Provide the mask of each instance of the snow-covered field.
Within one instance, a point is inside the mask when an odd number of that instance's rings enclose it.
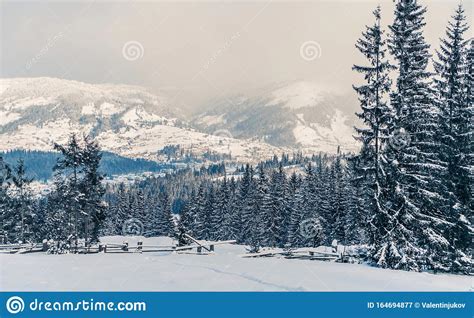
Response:
[[[472,277],[466,276],[407,272],[373,268],[365,265],[347,264],[317,261],[275,258],[243,258],[239,256],[246,252],[244,246],[234,245],[218,245],[214,255],[195,255],[167,253],[64,255],[47,255],[43,253],[18,255],[0,254],[0,286],[2,291],[32,291],[36,290],[75,291],[307,291],[463,291],[472,290]],[[169,245],[170,241],[165,238],[153,238],[144,240],[144,245]],[[123,237],[110,237],[103,240],[118,243],[123,242]],[[135,240],[127,238],[131,246],[135,246]]]

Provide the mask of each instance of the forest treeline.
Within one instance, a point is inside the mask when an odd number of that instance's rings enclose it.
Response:
[[[26,169],[26,173],[28,177],[39,181],[46,182],[52,178],[54,173],[53,169],[58,159],[61,155],[57,152],[48,151],[26,150],[15,150],[0,152],[0,156],[5,162],[11,166],[15,165],[20,159],[23,160]],[[100,164],[99,171],[108,176],[127,174],[135,174],[145,172],[159,172],[167,169],[171,169],[173,166],[167,163],[159,163],[139,158],[135,159],[123,157],[110,152],[102,151],[102,158]]]

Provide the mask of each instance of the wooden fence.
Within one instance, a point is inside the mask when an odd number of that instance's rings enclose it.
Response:
[[[205,255],[213,253],[216,245],[229,244],[235,243],[237,241],[223,241],[211,242],[199,241],[192,238],[192,244],[182,246],[172,245],[144,245],[142,241],[138,241],[136,246],[130,246],[128,242],[118,243],[101,243],[91,246],[78,246],[61,244],[58,242],[46,241],[42,243],[7,244],[0,245],[0,253],[9,254],[21,254],[39,252],[46,252],[54,254],[67,253],[89,254],[100,253],[133,253],[166,252],[184,253],[191,254]]]

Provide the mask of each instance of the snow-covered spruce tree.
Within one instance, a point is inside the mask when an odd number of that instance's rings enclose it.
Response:
[[[227,206],[229,219],[229,231],[226,237],[231,240],[238,240],[240,233],[242,224],[241,223],[241,212],[239,207],[239,203],[237,193],[238,195],[238,190],[236,182],[234,177],[230,177],[229,190],[230,198]]]
[[[323,227],[322,239],[322,243],[326,245],[330,245],[332,241],[331,234],[333,231],[334,224],[332,223],[333,213],[333,209],[332,205],[333,199],[333,176],[331,172],[332,161],[325,156],[320,155],[317,160],[316,170],[315,172],[319,195],[318,200],[318,208],[322,229]]]
[[[356,128],[357,139],[361,141],[362,147],[360,153],[350,160],[349,164],[352,168],[352,183],[356,188],[352,189],[352,204],[351,211],[357,215],[362,203],[356,196],[361,196],[365,203],[368,223],[367,228],[369,235],[368,240],[376,255],[380,248],[384,246],[383,238],[388,234],[386,225],[390,218],[389,213],[384,207],[384,200],[386,200],[386,161],[383,157],[383,150],[389,135],[388,128],[392,114],[389,106],[386,101],[386,95],[390,91],[391,83],[389,76],[390,70],[394,68],[389,62],[386,56],[386,42],[383,36],[384,32],[380,26],[381,10],[378,6],[373,13],[375,18],[374,25],[366,27],[366,31],[362,33],[362,37],[357,42],[356,47],[364,56],[367,60],[367,65],[354,65],[353,70],[364,75],[365,84],[353,87],[358,94],[362,112],[356,114],[364,124],[364,128]],[[354,242],[353,236],[348,241]]]
[[[82,150],[79,144],[79,141],[76,134],[72,134],[69,139],[67,145],[63,146],[59,144],[54,144],[54,149],[60,152],[62,156],[58,160],[54,168],[56,181],[56,188],[61,187],[63,191],[60,196],[64,199],[64,203],[63,207],[68,216],[69,231],[69,235],[74,235],[77,239],[79,235],[80,223],[85,212],[80,209],[83,207],[82,200],[83,198],[80,192],[80,184],[79,180],[82,166],[83,166]]]
[[[240,213],[239,212],[240,220],[240,230],[238,240],[241,243],[247,243],[252,233],[252,229],[253,225],[252,223],[254,219],[252,213],[253,212],[252,205],[252,201],[253,191],[255,190],[254,179],[254,172],[253,168],[248,163],[245,167],[244,173],[240,182],[237,195],[237,203],[239,207]]]
[[[68,191],[70,190],[66,180],[60,174],[56,174],[54,180],[54,191],[51,191],[47,196],[46,212],[45,217],[45,222],[44,226],[46,230],[46,235],[43,239],[63,240],[73,233],[72,213],[71,211],[69,202],[70,198]]]
[[[248,236],[247,241],[250,246],[252,252],[256,252],[266,243],[266,239],[264,230],[266,225],[264,218],[266,215],[270,215],[269,211],[264,211],[266,210],[263,204],[264,199],[267,195],[269,190],[268,187],[268,179],[264,169],[263,168],[261,163],[258,168],[258,176],[255,180],[252,176],[252,180],[248,194],[248,199],[245,206],[244,205],[243,215],[248,222]],[[253,176],[253,170],[251,167],[250,175]],[[271,238],[270,234],[267,238]]]
[[[300,225],[304,218],[304,212],[301,207],[305,201],[304,198],[304,192],[302,187],[298,187],[295,191],[293,197],[291,201],[293,206],[292,212],[290,216],[290,220],[288,230],[288,235],[287,242],[290,246],[294,247],[298,247],[303,246],[304,242],[303,243],[303,238],[300,233]]]
[[[100,232],[100,236],[111,236],[116,234],[114,229],[115,227],[113,215],[113,210],[109,204],[107,203],[105,220]]]
[[[303,228],[305,223],[322,225],[329,233],[332,228],[328,229],[328,222],[326,222],[326,216],[321,215],[320,210],[323,214],[325,211],[320,209],[319,202],[315,187],[317,183],[314,169],[312,164],[309,162],[305,170],[305,175],[301,183],[301,187],[296,191],[295,198],[295,207],[294,212],[291,218],[290,227],[290,243],[293,247],[304,246],[318,246],[321,242],[321,238],[325,238],[325,234],[314,231],[310,228],[308,232]]]
[[[263,245],[272,247],[283,246],[284,242],[284,236],[285,232],[284,227],[284,222],[286,186],[286,179],[284,173],[282,175],[282,168],[280,164],[279,171],[272,171],[269,181],[259,178],[258,183],[261,189],[262,203],[262,225]],[[263,168],[260,164],[260,169],[259,176],[264,176]],[[265,187],[265,183],[268,183],[268,187]]]
[[[144,224],[145,229],[144,236],[149,237],[154,237],[162,235],[162,216],[163,212],[161,204],[159,198],[152,199],[148,202],[146,220]]]
[[[30,239],[32,234],[31,230],[33,218],[32,207],[32,198],[31,191],[29,187],[33,179],[26,176],[26,170],[24,162],[21,158],[15,167],[14,167],[11,179],[12,179],[12,210],[14,217],[14,223],[13,232],[15,236],[15,241],[20,242],[24,242]]]
[[[346,211],[347,201],[346,190],[347,186],[345,178],[344,179],[345,169],[342,162],[342,156],[340,152],[340,148],[338,146],[336,158],[331,166],[331,181],[330,186],[332,195],[330,196],[331,208],[329,215],[329,219],[324,223],[332,225],[327,229],[330,229],[329,237],[331,240],[335,239],[344,244],[345,244],[345,224],[347,209]]]
[[[349,245],[362,244],[367,243],[367,220],[374,215],[369,212],[373,211],[368,202],[374,201],[372,191],[369,191],[371,185],[367,183],[366,179],[360,174],[361,168],[358,166],[360,157],[356,156],[349,159],[347,169],[344,178],[344,190],[346,198],[346,203],[344,221],[344,225],[345,237],[344,244]]]
[[[84,200],[82,202],[85,213],[84,228],[84,235],[86,242],[91,243],[98,242],[99,230],[102,226],[106,216],[106,207],[103,200],[103,197],[105,193],[105,188],[102,182],[104,178],[103,174],[99,172],[100,161],[102,157],[101,150],[97,142],[90,137],[86,136],[84,138],[84,145],[82,153],[82,157],[84,166],[84,177],[81,181],[80,185]]]
[[[332,191],[331,186],[331,181],[328,179],[329,173],[323,173],[324,167],[322,156],[319,156],[317,163],[313,170],[313,173],[307,175],[308,179],[307,182],[303,182],[302,187],[308,182],[310,194],[310,206],[306,218],[310,218],[316,221],[314,224],[313,236],[309,238],[309,246],[317,247],[322,244],[330,243],[331,238],[330,236],[334,229],[333,225],[330,220],[332,219],[333,211],[331,208],[334,192],[328,193],[325,191]],[[317,229],[321,226],[321,230]],[[326,193],[329,196],[325,197]]]
[[[4,160],[2,156],[0,156],[0,186],[6,186],[8,183],[9,178],[10,180],[11,174],[11,169],[7,163]],[[5,188],[1,188],[4,190],[5,190]]]
[[[113,218],[114,230],[113,235],[122,235],[123,228],[124,222],[132,217],[130,206],[130,196],[123,182],[118,185],[117,194],[117,199],[115,203],[110,211],[111,212],[108,216],[109,218]]]
[[[79,237],[87,239],[88,243],[97,240],[98,233],[105,216],[105,206],[103,202],[104,189],[102,183],[103,176],[98,171],[101,158],[101,151],[99,145],[91,138],[84,135],[82,146],[76,135],[72,134],[69,139],[68,144],[64,146],[55,143],[54,149],[59,151],[62,156],[58,158],[57,162],[54,168],[55,172],[55,193],[53,202],[58,203],[53,206],[58,210],[53,212],[53,218],[61,227],[66,222],[68,225],[68,236],[75,238],[76,242]],[[67,217],[67,221],[61,221],[57,219],[63,217]],[[63,235],[62,230],[59,230],[57,235]]]
[[[438,267],[435,261],[440,253],[449,245],[442,235],[440,225],[445,222],[441,210],[440,181],[437,177],[439,170],[443,169],[436,151],[438,146],[436,132],[437,127],[436,114],[429,82],[431,74],[426,70],[430,56],[423,34],[425,8],[419,5],[417,0],[397,0],[395,8],[395,20],[390,26],[391,34],[388,47],[396,61],[398,71],[395,90],[391,95],[391,104],[394,110],[393,121],[389,123],[389,131],[392,135],[384,156],[389,162],[390,166],[387,170],[387,200],[384,207],[388,212],[384,221],[386,234],[377,241],[372,256],[379,266],[407,270],[419,270]],[[405,136],[409,136],[410,142],[402,143],[400,139],[406,142]]]
[[[40,242],[47,237],[48,233],[47,229],[45,225],[46,224],[47,206],[47,199],[45,197],[33,199],[32,206],[32,221],[31,230],[32,234],[29,239],[33,242]]]
[[[224,240],[228,237],[231,230],[230,227],[229,202],[230,200],[230,192],[227,180],[225,176],[217,192],[216,197],[216,203],[215,210],[211,218],[213,232],[212,236],[214,240]]]
[[[472,145],[473,128],[472,123],[473,113],[472,100],[472,54],[470,62],[468,56],[469,52],[468,43],[464,38],[464,34],[468,29],[463,8],[460,4],[446,29],[446,37],[442,39],[440,48],[437,52],[437,60],[434,64],[436,73],[435,84],[439,119],[438,136],[442,145],[438,148],[441,162],[446,163],[446,169],[442,170],[440,174],[442,180],[445,218],[448,222],[442,224],[444,236],[449,243],[448,250],[449,256],[437,259],[444,266],[440,269],[445,269],[455,272],[461,271],[468,272],[472,262],[468,255],[471,241],[469,233],[471,229],[470,214],[472,201],[471,184],[473,150]]]
[[[7,190],[9,186],[11,175],[11,171],[10,167],[6,164],[0,155],[0,208],[1,224],[2,226],[0,236],[0,242],[5,244],[8,240],[8,227],[9,219],[11,215],[10,210],[10,198],[7,193]]]
[[[289,179],[288,184],[288,191],[287,200],[285,201],[286,209],[285,213],[287,221],[286,222],[286,236],[285,243],[291,246],[295,246],[293,244],[297,239],[297,235],[299,227],[300,218],[300,211],[297,206],[296,194],[299,190],[301,181],[296,173],[297,172],[293,172]]]
[[[190,231],[197,239],[205,239],[201,236],[205,230],[206,225],[204,215],[205,217],[205,204],[207,199],[206,186],[204,182],[201,182],[198,189],[197,193],[193,201],[191,202],[190,213],[194,222]]]
[[[159,198],[161,209],[160,217],[158,225],[159,230],[160,234],[164,236],[175,237],[177,233],[171,209],[171,205],[169,197],[166,191],[163,191],[159,196]]]
[[[180,212],[177,227],[178,234],[183,234],[185,233],[192,236],[193,235],[192,230],[193,223],[194,221],[191,214],[191,210],[190,208],[192,204],[192,201],[189,202],[185,201]]]
[[[191,192],[188,199],[184,203],[181,210],[178,225],[178,233],[186,233],[192,236],[197,236],[193,233],[195,232],[196,216],[195,212],[196,210],[195,206],[196,198],[196,193],[194,188],[192,188]]]
[[[272,174],[273,192],[273,196],[280,198],[279,205],[277,205],[281,219],[280,229],[279,233],[280,237],[279,247],[283,247],[287,244],[288,228],[289,227],[292,205],[288,205],[288,201],[292,200],[289,196],[290,194],[289,186],[286,173],[284,169],[283,164],[284,160],[289,161],[288,157],[282,156],[282,160],[279,164],[278,171],[276,171]]]
[[[147,222],[146,199],[144,191],[145,190],[138,186],[131,191],[129,191],[129,197],[130,213],[132,217],[138,220],[143,223]]]
[[[197,224],[196,233],[199,239],[206,240],[210,240],[212,235],[213,235],[211,227],[212,225],[212,216],[214,213],[216,201],[215,200],[215,187],[211,184],[205,185],[204,199],[203,202],[198,203],[199,207],[199,213],[197,217],[198,222]]]

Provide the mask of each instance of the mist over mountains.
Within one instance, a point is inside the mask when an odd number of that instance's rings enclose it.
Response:
[[[322,89],[316,83],[300,81],[282,84],[262,90],[260,94],[252,96],[239,95],[217,99],[210,102],[206,111],[194,116],[193,123],[196,127],[208,132],[225,129],[229,130],[235,138],[254,138],[278,147],[288,147],[294,149],[299,149],[305,152],[322,152],[334,153],[339,145],[345,151],[355,151],[359,148],[352,137],[353,129],[357,119],[354,113],[357,108],[357,101],[353,95],[343,94]]]

